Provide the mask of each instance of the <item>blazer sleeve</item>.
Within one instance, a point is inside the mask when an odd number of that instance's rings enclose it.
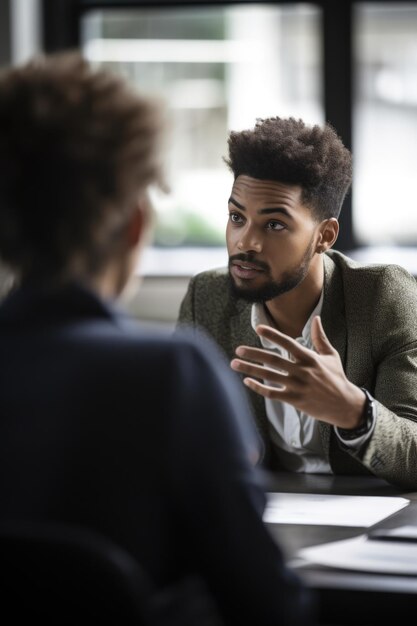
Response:
[[[417,283],[411,275],[399,266],[388,266],[380,276],[377,296],[373,304],[373,319],[369,325],[372,355],[375,365],[374,388],[369,390],[376,399],[376,421],[374,430],[369,442],[357,455],[365,466],[378,476],[403,488],[417,490]]]
[[[195,277],[192,277],[189,282],[186,292],[181,302],[178,315],[176,327],[178,328],[186,326],[192,327],[195,323],[194,300],[194,293]]]

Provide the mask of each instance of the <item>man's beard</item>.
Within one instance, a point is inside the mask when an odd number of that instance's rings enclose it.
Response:
[[[230,288],[233,296],[247,301],[253,303],[263,303],[282,295],[290,291],[299,285],[305,278],[308,272],[311,260],[313,256],[312,247],[313,249],[313,241],[311,241],[300,263],[295,269],[285,272],[279,281],[271,281],[257,288],[243,287],[237,287],[230,272],[231,260],[239,260],[243,262],[253,263],[257,263],[255,256],[251,254],[239,254],[229,258],[229,278]],[[265,264],[261,265],[267,270]]]

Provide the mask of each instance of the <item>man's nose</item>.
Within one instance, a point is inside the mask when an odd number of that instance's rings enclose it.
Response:
[[[262,250],[262,245],[259,239],[254,232],[248,229],[248,230],[241,234],[241,236],[237,244],[237,248],[242,251],[247,252],[252,251],[258,253]]]

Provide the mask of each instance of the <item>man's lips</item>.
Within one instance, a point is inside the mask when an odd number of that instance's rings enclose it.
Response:
[[[233,275],[238,278],[246,279],[250,279],[260,276],[258,275],[266,270],[253,263],[242,261],[233,261],[231,264],[231,270]]]

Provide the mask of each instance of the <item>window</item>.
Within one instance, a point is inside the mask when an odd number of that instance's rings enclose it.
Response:
[[[363,245],[389,246],[394,245],[417,245],[417,198],[415,181],[417,157],[417,3],[392,3],[362,3],[355,6],[354,18],[356,79],[355,86],[353,150],[354,158],[353,222],[356,239]],[[400,261],[397,250],[397,258],[388,259],[385,254],[384,260]]]
[[[257,118],[277,115],[300,117],[310,123],[323,123],[321,37],[321,14],[318,8],[307,4],[273,5],[253,3],[241,5],[115,9],[86,11],[81,18],[81,47],[86,58],[121,73],[140,89],[165,96],[170,107],[173,126],[167,165],[171,193],[167,196],[160,194],[154,198],[157,220],[154,244],[141,264],[144,274],[188,274],[223,264],[227,261],[224,238],[232,176],[221,158],[227,154],[227,131],[253,127]]]

